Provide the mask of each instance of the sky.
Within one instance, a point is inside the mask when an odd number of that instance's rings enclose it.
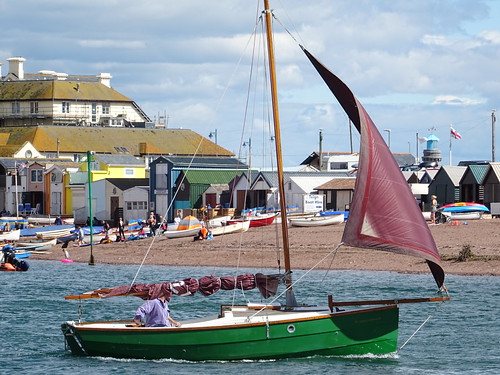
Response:
[[[444,165],[455,165],[461,160],[492,160],[492,111],[500,107],[500,0],[317,0],[313,1],[271,0],[274,22],[276,57],[284,165],[288,167],[298,166],[311,152],[319,150],[319,132],[323,135],[322,151],[341,151],[359,150],[359,137],[354,130],[351,138],[347,117],[299,47],[299,42],[349,86],[368,112],[393,151],[421,156],[425,144],[417,140],[432,133],[438,137]],[[266,71],[262,61],[261,38],[253,39],[254,30],[261,30],[260,17],[263,0],[190,0],[176,1],[154,0],[132,1],[0,0],[0,59],[3,76],[8,72],[7,57],[24,56],[26,73],[50,70],[71,74],[96,75],[104,71],[112,74],[111,87],[133,100],[153,119],[166,116],[169,128],[190,129],[206,137],[217,132],[217,143],[258,168],[269,168],[273,133],[269,132],[268,99],[263,104],[259,98],[265,97],[263,79],[250,79],[250,70],[257,76]],[[496,161],[500,160],[499,122],[495,134]],[[461,134],[461,140],[452,139],[450,156],[450,125]]]

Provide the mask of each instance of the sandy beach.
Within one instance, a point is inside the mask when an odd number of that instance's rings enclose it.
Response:
[[[252,229],[244,233],[216,237],[212,240],[194,241],[190,238],[168,239],[162,236],[126,242],[94,245],[92,251],[96,263],[113,264],[140,264],[145,257],[145,264],[191,266],[234,267],[277,268],[279,263],[284,268],[283,260],[276,250],[276,225]],[[313,267],[320,269],[353,270],[383,270],[410,273],[429,272],[425,261],[411,257],[379,251],[373,251],[340,246],[332,262],[332,252],[340,242],[344,225],[340,225],[312,228],[290,227],[291,262],[294,269],[309,269]],[[473,275],[500,275],[500,219],[483,219],[455,225],[443,224],[430,226],[443,261],[446,274]],[[71,259],[77,262],[88,262],[90,257],[90,246],[76,247],[71,244],[68,248]],[[59,260],[63,258],[62,245],[56,245],[50,251],[31,254],[31,259]],[[469,245],[474,256],[469,260],[460,262],[456,260],[463,247]]]

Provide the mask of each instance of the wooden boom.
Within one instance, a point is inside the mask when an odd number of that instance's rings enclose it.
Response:
[[[331,311],[333,311],[334,307],[343,306],[348,306],[371,305],[387,305],[392,304],[411,303],[434,302],[440,302],[449,301],[450,297],[447,296],[443,297],[419,298],[403,299],[375,300],[354,301],[342,302],[334,302],[332,295],[328,295],[328,304]]]

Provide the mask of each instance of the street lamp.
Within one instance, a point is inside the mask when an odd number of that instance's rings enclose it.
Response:
[[[384,129],[384,131],[388,133],[388,147],[390,151],[391,148],[391,129]]]
[[[216,130],[210,132],[209,134],[209,138],[211,139],[214,138],[215,142],[215,144],[218,144],[217,137],[217,129],[214,129]]]
[[[249,138],[248,141],[244,141],[242,145],[243,147],[247,147],[248,145],[247,163],[248,161],[249,169],[251,169],[251,138]]]

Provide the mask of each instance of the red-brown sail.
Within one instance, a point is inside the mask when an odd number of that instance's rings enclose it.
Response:
[[[434,239],[410,189],[393,156],[373,122],[363,107],[348,87],[304,48],[306,54],[360,133],[361,140],[358,172],[349,216],[343,236],[343,241],[346,245],[404,254],[426,259],[438,286],[441,287],[444,281],[444,275],[439,254]]]

